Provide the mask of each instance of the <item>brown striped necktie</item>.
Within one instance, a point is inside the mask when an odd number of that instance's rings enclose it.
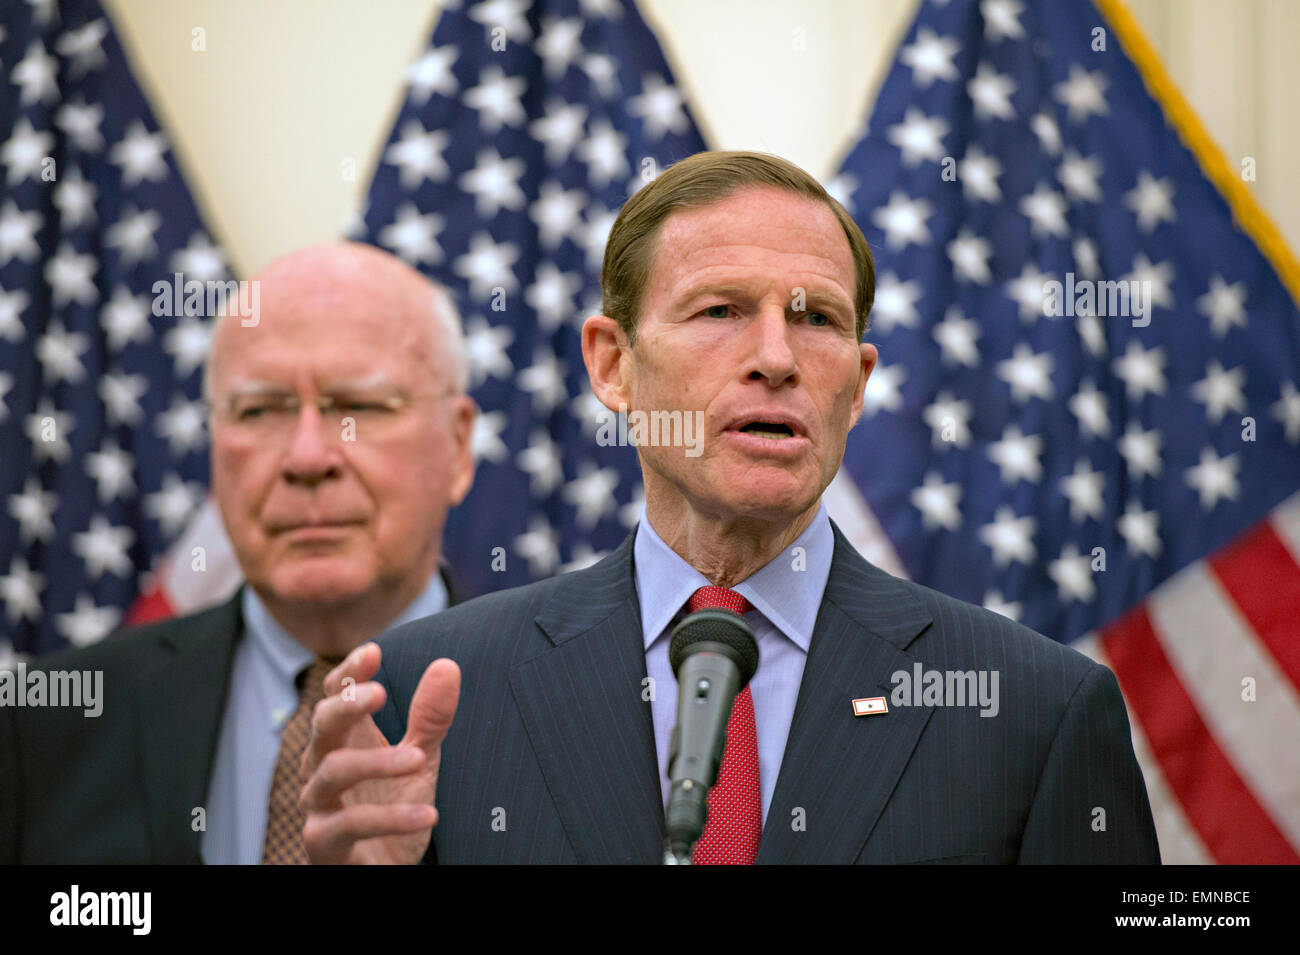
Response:
[[[269,801],[262,864],[277,865],[303,865],[310,864],[301,835],[305,817],[299,806],[299,799],[304,782],[300,774],[301,760],[310,737],[311,719],[314,707],[324,697],[323,678],[338,664],[339,659],[318,658],[301,674],[299,686],[299,704],[285,725],[275,768]]]

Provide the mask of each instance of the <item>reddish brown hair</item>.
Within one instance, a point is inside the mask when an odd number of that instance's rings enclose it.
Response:
[[[813,177],[793,163],[770,154],[739,151],[701,152],[674,164],[625,203],[610,232],[604,254],[601,279],[604,313],[615,320],[634,344],[642,292],[649,282],[656,237],[664,221],[677,210],[704,207],[727,198],[740,189],[751,186],[773,186],[826,204],[841,224],[851,251],[856,274],[855,311],[858,339],[865,334],[874,297],[875,277],[874,262],[865,237],[851,216]]]

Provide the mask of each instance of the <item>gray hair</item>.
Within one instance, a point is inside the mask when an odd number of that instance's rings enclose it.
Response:
[[[462,321],[453,299],[440,284],[430,280],[432,287],[432,312],[441,332],[443,351],[452,372],[453,380],[459,393],[467,393],[469,386],[469,372]]]

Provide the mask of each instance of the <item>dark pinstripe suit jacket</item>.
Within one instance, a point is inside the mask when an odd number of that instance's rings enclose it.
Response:
[[[834,555],[757,861],[761,862],[901,863],[906,862],[1159,862],[1156,834],[1118,683],[1108,669],[1007,619],[887,574],[865,561],[836,528]],[[441,816],[425,861],[445,863],[657,863],[662,855],[663,813],[650,706],[643,698],[646,669],[630,535],[615,553],[588,569],[484,597],[407,625],[384,637],[381,680],[390,700],[375,718],[390,741],[402,737],[412,694],[428,661],[452,657],[462,669],[461,702],[444,745],[436,802]],[[918,660],[926,669],[999,671],[999,715],[985,718],[977,707],[893,706],[886,715],[854,717],[853,698],[892,695],[895,671],[911,671]]]

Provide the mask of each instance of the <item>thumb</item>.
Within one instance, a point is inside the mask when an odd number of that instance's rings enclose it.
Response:
[[[453,720],[458,703],[461,671],[455,662],[446,658],[433,661],[426,669],[412,699],[408,718],[407,729],[403,742],[420,747],[431,765],[436,766],[441,744]]]

